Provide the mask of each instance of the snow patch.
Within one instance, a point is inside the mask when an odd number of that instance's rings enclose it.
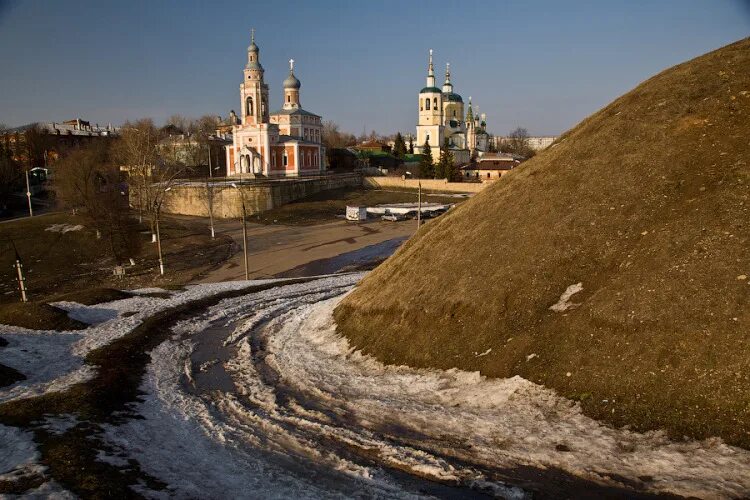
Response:
[[[67,224],[61,223],[63,224],[53,224],[44,229],[45,231],[62,233],[62,234],[70,232],[80,231],[84,229],[84,225],[75,225]]]
[[[583,290],[583,286],[581,282],[574,284],[567,287],[567,288],[560,297],[557,303],[549,307],[550,310],[557,312],[563,312],[571,308],[576,307],[581,304],[570,303],[570,299],[574,294],[578,293]]]

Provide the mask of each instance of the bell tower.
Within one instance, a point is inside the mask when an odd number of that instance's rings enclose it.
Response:
[[[242,124],[252,124],[267,123],[269,119],[268,99],[269,93],[268,85],[264,81],[264,71],[259,59],[259,48],[256,44],[254,34],[255,30],[251,29],[251,43],[248,49],[248,60],[244,72],[243,82],[240,86],[242,117]]]

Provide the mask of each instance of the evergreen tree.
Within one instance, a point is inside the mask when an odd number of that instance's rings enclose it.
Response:
[[[393,149],[393,153],[396,158],[400,159],[404,159],[406,152],[406,145],[402,135],[398,132],[395,139]]]
[[[408,150],[409,154],[413,155],[414,153],[414,148],[413,139],[410,135],[409,140],[409,145]]]
[[[447,137],[446,139],[445,137],[441,150],[440,158],[435,169],[435,179],[445,179],[452,180],[455,176],[455,168],[453,164],[454,162],[453,156],[449,149],[450,145]]]
[[[434,178],[434,167],[432,154],[431,149],[427,140],[426,140],[424,144],[421,152],[421,156],[419,168],[419,176],[422,178]]]

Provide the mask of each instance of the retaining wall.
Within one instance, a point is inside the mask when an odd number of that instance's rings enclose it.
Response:
[[[431,191],[475,193],[480,191],[486,187],[486,183],[472,183],[448,182],[444,179],[440,180],[432,179],[403,179],[399,177],[363,177],[363,185],[366,187],[381,189],[390,187],[395,188],[400,188],[417,189],[420,181],[423,189]]]

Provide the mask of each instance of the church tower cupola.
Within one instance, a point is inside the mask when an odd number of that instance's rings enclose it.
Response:
[[[290,69],[289,76],[283,81],[284,95],[284,100],[283,109],[293,109],[300,108],[300,94],[301,82],[294,74],[294,60],[290,58]]]
[[[255,29],[251,30],[251,43],[248,49],[248,60],[244,72],[243,82],[240,86],[242,117],[242,124],[257,124],[267,122],[269,118],[268,101],[268,86],[264,81],[264,71],[259,59],[259,48],[255,42]]]
[[[433,49],[429,49],[429,54],[428,73],[426,81],[426,87],[435,87],[435,79],[433,61]]]
[[[450,63],[447,63],[446,65],[445,82],[442,89],[443,93],[453,93],[453,86],[450,79]]]

